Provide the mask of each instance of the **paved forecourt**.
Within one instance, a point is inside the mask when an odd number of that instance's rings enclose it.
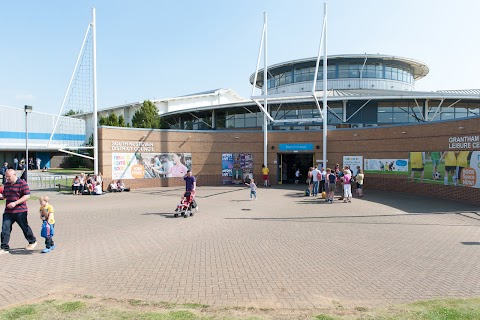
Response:
[[[43,239],[39,237],[40,224],[37,201],[29,201],[29,220],[40,243],[34,251],[24,251],[26,243],[18,226],[14,227],[11,240],[12,254],[1,256],[0,308],[51,294],[73,293],[116,298],[183,303],[187,302],[223,306],[246,306],[270,308],[316,308],[340,304],[348,306],[369,306],[443,297],[463,297],[480,296],[480,217],[478,207],[451,201],[391,193],[367,191],[365,197],[346,204],[339,202],[328,204],[317,198],[303,196],[302,191],[285,188],[259,188],[257,201],[249,201],[249,187],[199,187],[197,200],[201,211],[187,219],[172,217],[182,192],[181,188],[138,189],[128,193],[93,196],[76,196],[50,192],[33,191],[34,196],[49,195],[56,212],[56,250],[42,255]]]

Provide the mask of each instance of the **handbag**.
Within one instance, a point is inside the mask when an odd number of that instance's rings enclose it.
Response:
[[[54,229],[53,225],[49,224],[48,221],[44,220],[42,224],[41,231],[40,233],[42,238],[49,238],[53,236],[54,234]]]

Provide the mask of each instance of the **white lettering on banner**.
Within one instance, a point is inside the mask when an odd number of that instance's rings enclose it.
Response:
[[[470,136],[454,137],[450,137],[449,140],[449,149],[480,149],[480,136],[478,135],[476,136]]]
[[[141,152],[153,152],[154,150],[154,146],[153,142],[147,142],[127,141],[129,142],[121,141],[112,141],[111,148],[112,151]]]

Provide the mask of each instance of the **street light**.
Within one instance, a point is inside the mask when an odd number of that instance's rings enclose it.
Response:
[[[25,181],[27,181],[28,177],[28,165],[29,161],[28,154],[28,120],[27,122],[28,117],[28,113],[31,113],[33,108],[32,106],[26,105],[24,106],[25,116],[25,122],[26,140],[26,150],[25,169]]]

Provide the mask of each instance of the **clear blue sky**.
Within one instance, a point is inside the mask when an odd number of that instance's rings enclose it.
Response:
[[[268,12],[268,64],[290,60],[317,56],[320,35],[324,1],[306,0],[179,1],[113,0],[68,1],[62,0],[0,0],[0,105],[22,108],[26,104],[33,105],[36,111],[58,113],[94,6],[97,11],[97,43],[98,105],[100,109],[129,102],[172,97],[219,88],[232,88],[245,98],[250,96],[251,88],[248,79],[255,69],[263,21],[263,11]],[[328,5],[328,54],[380,53],[412,58],[426,63],[430,68],[430,74],[416,84],[417,90],[469,89],[480,88],[480,17],[480,0],[408,0],[396,1],[374,0],[329,0]]]

